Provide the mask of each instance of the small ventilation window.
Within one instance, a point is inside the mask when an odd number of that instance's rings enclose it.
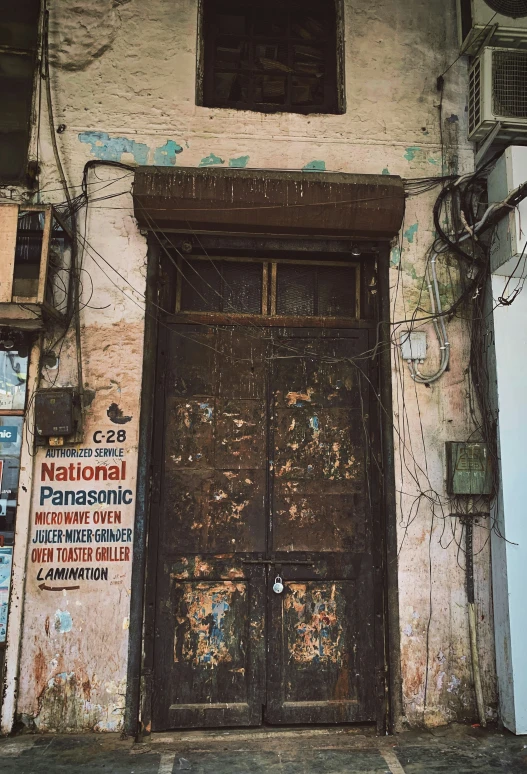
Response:
[[[181,290],[180,307],[181,311],[219,312],[239,314],[262,314],[262,264],[219,261],[195,261],[183,260],[181,267]]]
[[[338,113],[337,66],[337,33],[334,0],[266,0],[248,0],[244,3],[234,0],[205,0],[203,21],[204,39],[204,87],[203,102],[204,106],[245,109],[263,112]]]
[[[340,317],[357,317],[357,296],[356,273],[354,268],[329,266],[309,265],[302,266],[281,264],[277,268],[276,311],[278,315]]]
[[[512,118],[527,118],[527,53],[493,50],[492,68],[493,90],[493,111],[495,115]]]

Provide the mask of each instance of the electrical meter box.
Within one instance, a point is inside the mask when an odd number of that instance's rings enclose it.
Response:
[[[75,394],[72,388],[53,388],[37,390],[35,397],[35,424],[37,440],[46,440],[51,437],[70,436],[76,432]]]
[[[453,495],[489,495],[492,490],[492,480],[490,460],[488,453],[487,444],[479,442],[446,442],[447,466],[447,491]]]

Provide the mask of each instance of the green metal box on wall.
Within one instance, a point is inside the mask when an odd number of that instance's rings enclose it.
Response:
[[[447,464],[447,489],[450,495],[489,495],[492,490],[492,480],[490,462],[488,453],[487,444],[479,442],[446,442]]]

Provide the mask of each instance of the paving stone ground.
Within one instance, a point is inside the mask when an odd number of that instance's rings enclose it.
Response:
[[[453,726],[432,731],[416,731],[380,738],[370,729],[335,728],[297,729],[272,729],[181,732],[152,735],[147,742],[135,743],[131,740],[122,740],[116,735],[20,735],[0,740],[0,774],[96,774],[175,774],[183,770],[197,774],[325,774],[497,774],[527,774],[527,737],[518,737],[497,729],[485,730],[468,726]]]

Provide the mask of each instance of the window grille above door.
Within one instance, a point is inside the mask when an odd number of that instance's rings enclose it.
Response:
[[[284,316],[305,317],[328,317],[357,319],[361,318],[360,299],[360,264],[356,262],[330,261],[319,263],[311,261],[287,260],[244,259],[225,257],[178,257],[176,312],[222,313],[232,315]]]

